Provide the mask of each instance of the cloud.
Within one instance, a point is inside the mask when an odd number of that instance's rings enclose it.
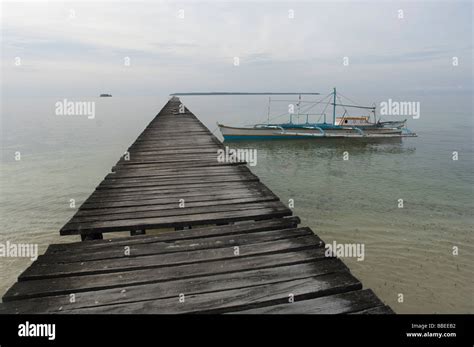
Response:
[[[197,86],[199,90],[218,87],[224,89],[260,89],[310,87],[340,84],[353,88],[379,89],[381,85],[394,88],[425,84],[430,88],[441,88],[445,85],[470,85],[472,52],[471,4],[459,2],[450,3],[304,2],[299,3],[265,2],[224,3],[212,2],[185,2],[179,5],[167,2],[149,2],[132,3],[101,1],[97,2],[3,3],[3,58],[4,92],[56,93],[60,90],[90,90],[95,94],[96,86],[112,85],[124,93],[142,92],[147,87],[162,90],[188,89]],[[451,58],[458,55],[461,64],[453,71]],[[404,20],[397,18],[399,7],[404,7]],[[14,57],[22,57],[23,66],[14,65]],[[240,67],[233,66],[233,57],[240,57]],[[343,57],[349,57],[350,66],[342,66]],[[123,66],[126,57],[132,62],[129,68]],[[288,17],[289,10],[294,12],[294,20]],[[184,10],[184,18],[179,17],[179,10]]]

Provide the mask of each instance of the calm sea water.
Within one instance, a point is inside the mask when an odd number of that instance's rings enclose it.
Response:
[[[420,137],[388,142],[367,144],[345,141],[328,141],[314,140],[231,143],[232,147],[258,149],[258,165],[251,168],[284,202],[295,199],[294,213],[328,243],[363,243],[365,247],[365,261],[348,258],[344,259],[354,274],[399,313],[423,313],[474,312],[473,180],[473,143],[472,112],[460,110],[456,107],[443,107],[432,100],[422,100],[422,117],[418,120],[409,120],[410,128],[419,133]],[[167,96],[144,97],[80,98],[96,102],[96,118],[91,120],[84,116],[56,116],[54,105],[60,98],[8,99],[2,106],[2,145],[0,197],[1,242],[38,243],[42,253],[50,243],[77,241],[77,237],[60,237],[58,231],[75,211],[69,207],[70,199],[75,199],[78,206],[82,203],[167,100]],[[237,125],[251,124],[266,119],[266,99],[261,97],[235,98],[223,97],[211,99],[184,97],[183,101],[211,130],[215,130],[217,121]],[[16,278],[30,263],[28,259],[0,258],[0,295],[15,282]],[[272,109],[272,114],[283,113],[286,105]],[[454,150],[460,154],[457,162],[452,159]],[[404,295],[404,303],[397,302],[399,293]],[[15,161],[15,152],[21,152],[21,160]],[[453,246],[459,247],[459,255],[453,255]],[[350,160],[343,160],[343,152],[348,152]],[[403,208],[398,207],[399,199],[403,199]],[[450,105],[461,104],[459,100],[453,100]]]

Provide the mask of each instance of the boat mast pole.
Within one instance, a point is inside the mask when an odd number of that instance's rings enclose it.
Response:
[[[333,91],[333,125],[336,125],[336,89],[334,86]]]
[[[297,116],[298,118],[298,122],[299,124],[300,114],[300,109],[301,99],[301,95],[300,93],[298,100],[298,112]]]
[[[373,111],[374,119],[374,123],[377,123],[376,112],[376,105],[377,104],[373,103],[374,107]]]
[[[270,118],[270,109],[271,97],[269,96],[268,110],[267,115],[267,124],[269,124]]]

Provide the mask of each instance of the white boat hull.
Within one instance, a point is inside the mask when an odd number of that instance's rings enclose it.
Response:
[[[263,127],[250,128],[238,127],[231,127],[219,124],[220,130],[225,140],[253,140],[257,139],[261,140],[270,139],[276,139],[315,138],[392,138],[408,136],[414,136],[412,135],[403,134],[402,130],[394,128],[386,128],[356,129],[352,128],[338,129],[329,129],[325,130],[300,128],[290,129],[284,129],[276,127],[271,128]]]

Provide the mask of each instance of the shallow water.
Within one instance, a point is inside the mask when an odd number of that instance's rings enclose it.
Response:
[[[311,140],[228,143],[230,147],[257,148],[257,165],[251,168],[284,202],[295,199],[294,212],[327,243],[361,243],[365,245],[365,258],[362,262],[352,258],[343,259],[356,276],[398,312],[429,313],[474,312],[473,288],[474,269],[473,224],[473,180],[472,116],[470,112],[452,111],[449,123],[442,120],[447,111],[428,107],[419,121],[409,120],[409,125],[421,136],[395,141],[369,143],[335,140]],[[2,242],[37,243],[43,252],[50,243],[75,241],[78,237],[60,237],[58,231],[74,212],[70,206],[70,199],[75,199],[77,207],[81,204],[167,100],[167,96],[135,98],[87,98],[96,102],[96,118],[91,120],[80,116],[55,116],[53,104],[61,98],[7,99],[2,108],[1,228],[0,235]],[[216,130],[215,121],[238,125],[261,121],[266,109],[265,98],[219,98],[211,103],[198,98],[187,97],[182,100],[211,130]],[[15,282],[16,278],[31,262],[27,258],[1,258],[0,263],[0,295]],[[453,151],[459,152],[459,161],[452,160]],[[21,152],[21,161],[14,160],[16,151]],[[404,303],[396,301],[400,293],[404,295]],[[459,247],[459,255],[453,255],[453,246]],[[343,160],[344,151],[349,154],[349,160]],[[403,208],[398,207],[399,199],[403,199]]]

